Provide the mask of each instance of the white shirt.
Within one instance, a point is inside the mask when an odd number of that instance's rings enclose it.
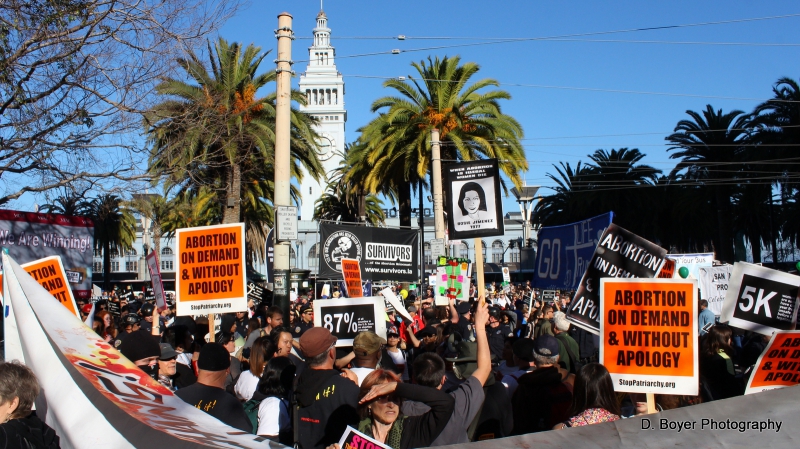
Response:
[[[374,371],[374,368],[364,368],[359,367],[355,368],[351,368],[350,370],[357,375],[358,379],[358,386],[360,387],[364,380],[370,373]]]
[[[268,397],[259,404],[258,415],[258,425],[257,434],[264,436],[273,436],[278,435],[281,430],[285,431],[290,429],[290,419],[288,407],[288,401],[280,399],[276,397]]]
[[[237,397],[241,400],[247,401],[251,399],[257,387],[259,381],[259,377],[257,377],[249,370],[242,372],[234,388]]]

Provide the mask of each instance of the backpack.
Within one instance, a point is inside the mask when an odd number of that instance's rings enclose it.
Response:
[[[582,363],[578,356],[573,352],[568,343],[568,334],[559,334],[555,337],[564,344],[564,346],[570,359],[570,368],[569,372],[572,374],[577,374],[578,371],[583,367],[584,363]],[[559,336],[564,335],[564,338]]]
[[[251,399],[244,403],[244,409],[245,413],[250,421],[252,425],[252,433],[255,434],[257,433],[258,425],[258,417],[259,407],[262,401],[262,400]]]

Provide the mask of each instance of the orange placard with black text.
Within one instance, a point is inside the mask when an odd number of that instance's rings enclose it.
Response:
[[[347,259],[343,258],[341,261],[342,271],[347,290],[348,297],[353,298],[359,298],[363,296],[363,292],[361,282],[361,274],[359,261],[356,259]]]
[[[697,395],[699,379],[698,367],[697,280],[673,279],[636,279],[602,278],[600,286],[600,347],[600,361],[609,371],[616,391],[684,395]]]
[[[800,384],[800,331],[781,331],[774,333],[767,347],[758,359],[753,373],[750,377],[745,394],[750,394],[768,390],[792,386]]]
[[[30,275],[72,313],[80,319],[80,315],[66,276],[60,256],[51,256],[21,265],[22,268]]]
[[[665,259],[662,267],[657,276],[657,278],[662,278],[669,279],[674,277],[676,265],[675,261],[669,258]]]
[[[179,229],[175,233],[178,246],[176,281],[176,314],[180,316],[191,315],[205,315],[209,313],[227,313],[247,310],[245,263],[245,229],[243,223],[236,223],[202,227]]]

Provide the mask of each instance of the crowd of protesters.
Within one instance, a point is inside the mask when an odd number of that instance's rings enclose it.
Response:
[[[472,288],[469,301],[437,305],[432,289],[409,293],[400,286],[391,287],[403,298],[410,320],[388,307],[385,336],[361,331],[348,347],[337,346],[337,339],[325,327],[314,327],[313,293],[299,296],[286,315],[282,309],[268,303],[249,303],[248,311],[218,316],[219,329],[205,317],[176,317],[172,300],[163,312],[142,298],[119,298],[113,294],[94,306],[94,330],[146,373],[171,390],[184,401],[235,428],[303,449],[339,449],[337,443],[348,425],[395,449],[456,444],[617,420],[647,411],[644,395],[615,393],[608,371],[598,361],[598,337],[568,322],[565,313],[573,292],[558,292],[546,301],[529,284],[488,284],[484,299]],[[768,338],[740,333],[707,317],[707,304],[701,301],[701,315],[706,314],[701,340],[699,397],[656,395],[658,409],[669,409],[743,394],[747,374],[767,344]],[[15,364],[5,363],[0,368],[34,380],[20,383],[26,391],[16,392],[0,378],[0,417],[18,426],[42,426],[31,420],[28,397],[39,392],[31,372]],[[91,304],[78,304],[85,318],[92,312]],[[40,433],[51,445],[54,434]],[[334,287],[331,297],[340,296]]]

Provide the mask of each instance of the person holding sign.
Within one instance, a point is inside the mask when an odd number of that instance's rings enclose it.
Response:
[[[700,371],[712,396],[711,400],[724,399],[744,394],[744,385],[736,376],[733,360],[731,358],[734,352],[731,346],[732,329],[726,325],[717,325],[710,328],[702,343],[700,362]]]

